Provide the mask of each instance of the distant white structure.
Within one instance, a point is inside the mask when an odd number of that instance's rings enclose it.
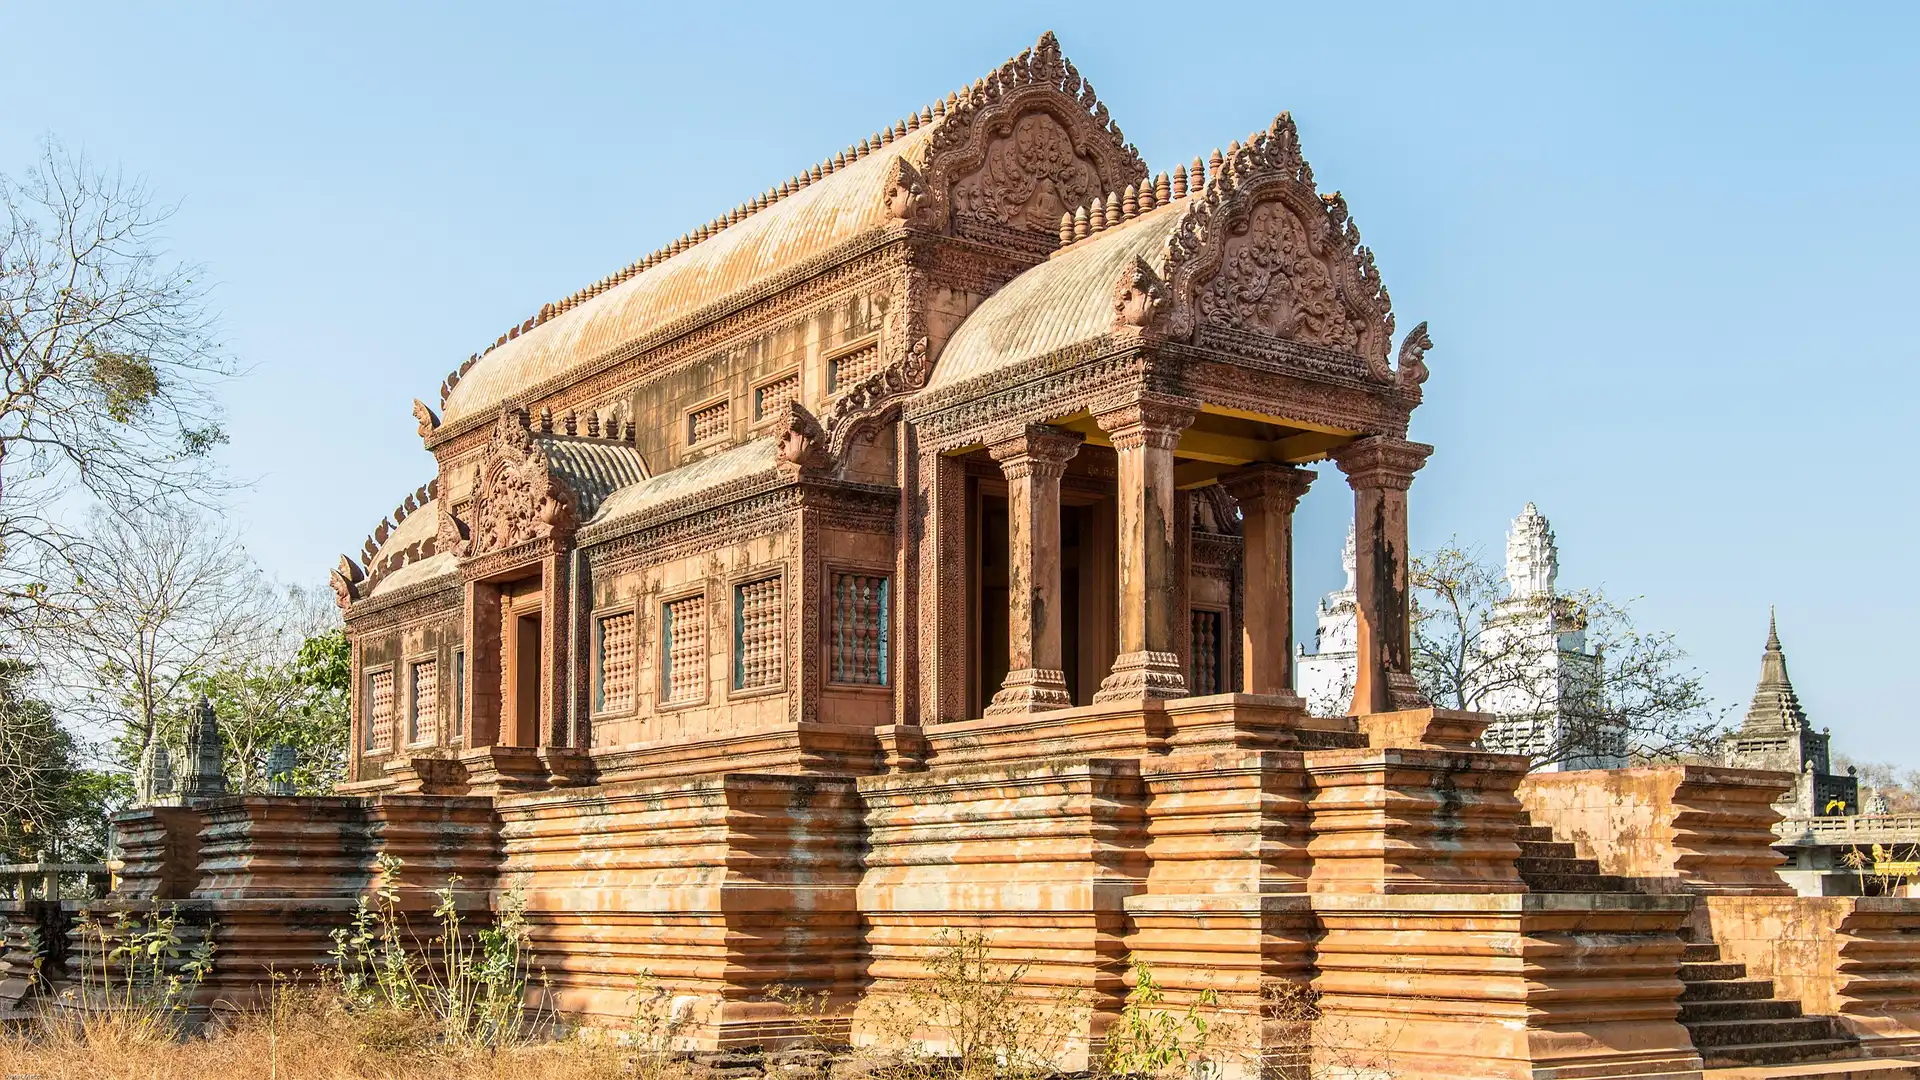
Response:
[[[1579,698],[1597,683],[1603,659],[1586,645],[1584,629],[1555,589],[1558,570],[1557,542],[1549,521],[1530,502],[1512,523],[1506,546],[1506,596],[1495,604],[1475,642],[1485,686],[1468,686],[1466,696],[1477,710],[1500,716],[1482,738],[1487,749],[1542,757],[1571,744],[1572,752],[1543,768],[1551,770],[1625,767],[1624,734],[1592,728],[1591,720],[1577,720]],[[1296,657],[1296,687],[1311,711],[1325,716],[1346,712],[1357,671],[1354,538],[1350,530],[1343,555],[1346,586],[1326,595],[1318,609],[1315,652]]]

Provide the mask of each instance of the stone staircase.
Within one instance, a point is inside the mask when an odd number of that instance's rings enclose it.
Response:
[[[1623,893],[1633,891],[1629,882],[1620,876],[1601,874],[1597,860],[1578,857],[1574,843],[1557,841],[1548,827],[1532,825],[1529,815],[1523,813],[1516,837],[1520,850],[1517,867],[1520,876],[1533,893]]]
[[[1838,1026],[1834,1017],[1803,1015],[1799,1002],[1775,998],[1771,979],[1748,978],[1745,964],[1722,961],[1717,944],[1692,942],[1685,947],[1679,973],[1682,985],[1680,1022],[1687,1027],[1706,1065],[1776,1065],[1842,1057],[1853,1053],[1856,1045]]]

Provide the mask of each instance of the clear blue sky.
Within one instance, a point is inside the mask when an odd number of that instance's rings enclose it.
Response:
[[[1913,701],[1916,399],[1920,160],[1920,20],[1911,6],[1283,4],[672,5],[126,5],[15,2],[0,10],[0,172],[23,168],[44,133],[144,176],[178,206],[172,247],[210,267],[230,347],[254,372],[229,387],[232,468],[257,481],[235,506],[255,555],[276,577],[312,583],[431,469],[408,412],[460,359],[530,313],[996,65],[1051,28],[1156,170],[1242,136],[1291,109],[1322,186],[1343,189],[1390,286],[1402,328],[1431,319],[1433,376],[1413,433],[1440,448],[1413,489],[1415,543],[1427,548],[1456,534],[1497,554],[1507,520],[1534,499],[1561,536],[1564,582],[1639,597],[1642,625],[1677,632],[1723,699],[1743,705],[1756,676],[1768,605],[1777,603],[1797,687],[1842,752],[1920,765]],[[1328,469],[1301,510],[1299,627],[1310,635],[1312,598],[1335,584],[1347,493]]]

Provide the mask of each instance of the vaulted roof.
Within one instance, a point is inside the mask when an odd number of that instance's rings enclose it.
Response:
[[[908,117],[629,267],[540,311],[448,377],[441,392],[445,425],[474,420],[615,357],[695,328],[749,298],[807,277],[858,250],[860,240],[902,223],[933,230],[999,229],[1001,237],[1030,235],[1037,219],[1048,237],[1061,200],[1078,201],[1141,178],[1145,166],[1050,34],[973,85]],[[1059,158],[1057,138],[1071,142]],[[437,425],[427,414],[423,434]]]

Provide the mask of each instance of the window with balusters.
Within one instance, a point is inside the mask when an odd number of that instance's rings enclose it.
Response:
[[[783,642],[782,582],[778,575],[736,585],[734,593],[733,689],[740,691],[762,690],[776,687],[780,684]]]
[[[831,576],[831,616],[829,630],[829,681],[836,684],[883,687],[889,685],[888,617],[890,582],[886,576],[869,573],[836,571]]]
[[[705,697],[707,673],[706,595],[701,593],[668,602],[662,607],[661,676],[662,703],[671,705],[701,701]]]

